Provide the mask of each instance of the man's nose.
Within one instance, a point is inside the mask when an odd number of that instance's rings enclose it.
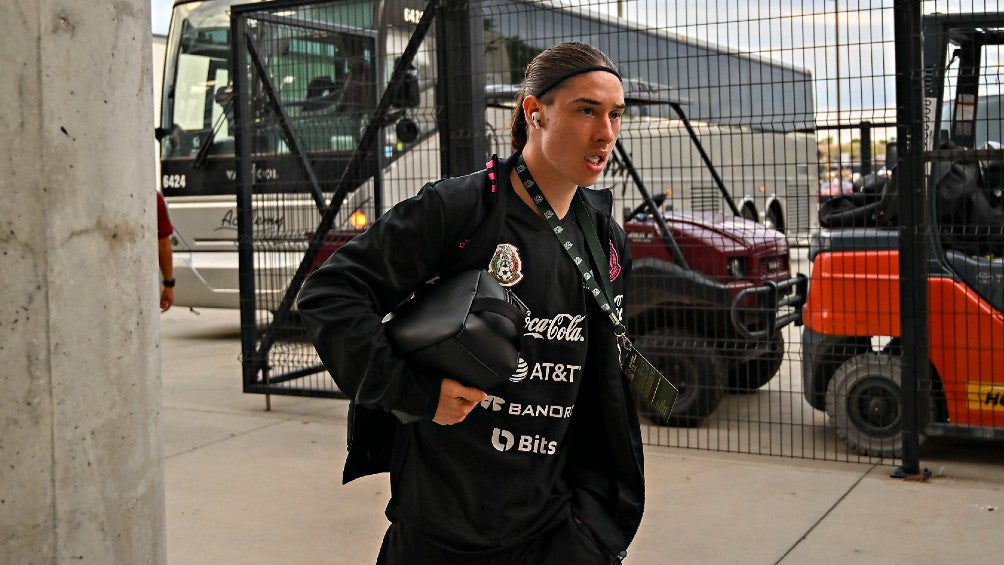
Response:
[[[604,116],[599,122],[598,129],[596,133],[597,139],[606,142],[611,142],[616,138],[617,132],[617,123],[611,116]]]

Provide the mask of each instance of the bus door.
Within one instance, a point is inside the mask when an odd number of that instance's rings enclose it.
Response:
[[[259,250],[282,249],[289,256],[269,262],[275,276],[298,263],[306,243],[305,235],[316,228],[332,191],[357,148],[361,135],[379,100],[377,34],[372,28],[371,2],[353,2],[256,13],[246,24],[248,56],[240,67],[247,85],[249,135],[241,138],[249,149],[254,204],[250,215]],[[237,308],[240,304],[239,283],[237,194],[240,171],[235,156],[239,131],[234,116],[240,93],[236,93],[229,6],[207,2],[180,5],[176,10],[165,73],[165,98],[161,130],[162,162],[161,184],[175,228],[175,265],[178,305]],[[334,225],[348,228],[353,212],[372,204],[371,172],[377,170],[376,155],[371,155]]]

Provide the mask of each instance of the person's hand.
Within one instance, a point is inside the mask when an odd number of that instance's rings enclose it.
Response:
[[[160,303],[161,311],[164,312],[168,310],[173,304],[174,300],[174,289],[170,287],[162,287],[161,294]]]
[[[462,422],[471,411],[481,402],[487,399],[487,394],[475,388],[467,387],[452,379],[444,378],[441,383],[439,402],[432,422],[442,425],[452,425]]]

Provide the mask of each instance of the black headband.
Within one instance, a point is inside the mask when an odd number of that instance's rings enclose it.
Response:
[[[609,72],[614,75],[620,80],[622,80],[620,74],[612,68],[607,66],[588,66],[571,70],[551,80],[538,90],[533,96],[540,98],[549,91],[558,85],[571,77],[590,72],[599,71]]]

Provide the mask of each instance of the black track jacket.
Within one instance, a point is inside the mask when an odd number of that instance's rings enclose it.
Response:
[[[441,376],[422,373],[393,352],[382,330],[383,317],[427,281],[469,269],[486,267],[499,241],[505,217],[505,191],[513,189],[509,180],[510,162],[492,159],[488,170],[427,184],[416,196],[403,201],[378,219],[367,231],[342,247],[306,280],[298,296],[298,308],[322,360],[339,387],[351,399],[348,436],[349,449],[342,482],[389,470],[396,428],[409,418],[432,419],[437,405]],[[619,366],[618,349],[611,322],[591,303],[588,317],[590,345],[586,367],[597,384],[580,393],[564,477],[573,493],[572,513],[590,527],[611,555],[622,555],[637,531],[644,507],[643,453],[635,400]],[[626,235],[611,217],[612,197],[609,190],[580,189],[602,241],[604,237],[617,248],[624,273],[613,282],[615,295],[624,295],[631,264]]]

